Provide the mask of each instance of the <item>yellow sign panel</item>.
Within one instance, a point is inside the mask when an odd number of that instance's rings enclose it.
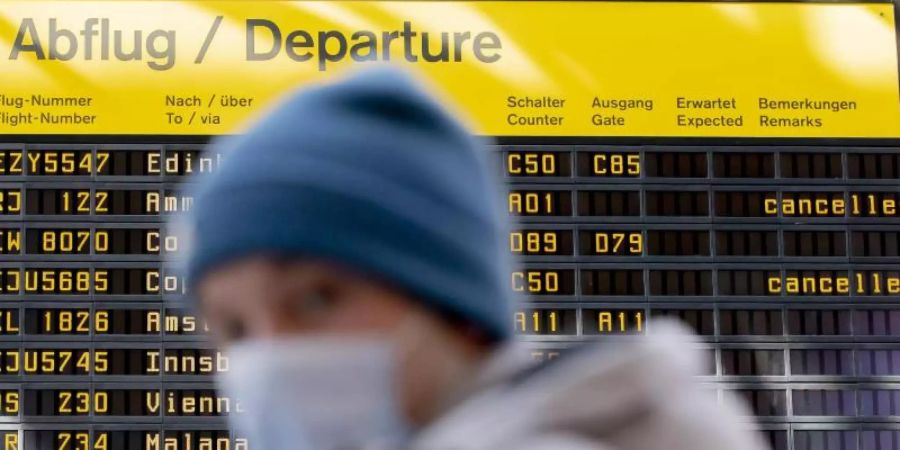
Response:
[[[295,86],[328,78],[351,67],[388,61],[416,71],[462,112],[480,134],[505,136],[649,136],[900,137],[900,101],[895,18],[892,4],[589,2],[367,2],[226,2],[222,1],[132,2],[5,1],[0,6],[0,134],[217,134],[233,132],[246,119]]]

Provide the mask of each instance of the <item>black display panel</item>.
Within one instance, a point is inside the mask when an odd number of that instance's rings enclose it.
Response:
[[[626,338],[653,331],[655,318],[679,319],[698,334],[709,360],[703,381],[744,399],[773,449],[894,449],[900,447],[900,435],[885,424],[897,422],[900,393],[900,174],[897,170],[900,150],[894,147],[851,147],[810,145],[809,141],[784,145],[720,145],[697,139],[697,145],[505,145],[495,148],[503,157],[535,158],[551,153],[557,162],[572,161],[572,170],[556,166],[553,173],[514,174],[501,167],[512,192],[570,192],[572,213],[517,215],[518,225],[510,239],[526,273],[574,271],[574,294],[517,291],[527,295],[515,318],[517,332],[535,346],[534,359],[551,361],[583,341]],[[529,241],[519,230],[535,231]]]
[[[894,437],[880,427],[900,415],[894,404],[900,385],[900,175],[896,168],[900,149],[884,147],[665,145],[503,145],[491,146],[498,173],[507,185],[506,210],[515,223],[508,236],[508,250],[522,262],[508,275],[509,290],[519,296],[509,323],[538,360],[550,361],[583,341],[626,339],[653,331],[654,319],[673,317],[697,332],[710,361],[702,380],[745,399],[775,448],[820,448],[840,442],[876,442]],[[34,449],[137,449],[173,441],[238,446],[248,444],[226,430],[224,415],[236,408],[236,400],[221,397],[214,392],[213,376],[227,368],[227,358],[206,343],[206,324],[190,309],[183,277],[176,268],[185,243],[165,225],[170,216],[190,210],[193,202],[183,184],[191,174],[215,172],[223,156],[205,151],[205,138],[176,143],[86,142],[73,138],[73,143],[3,144],[0,192],[0,414],[30,427],[10,435]]]

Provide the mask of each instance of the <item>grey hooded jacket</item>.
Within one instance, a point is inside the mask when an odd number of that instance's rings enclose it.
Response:
[[[767,448],[759,436],[751,431],[751,420],[741,406],[729,397],[718,401],[715,391],[698,383],[694,376],[701,372],[702,360],[692,336],[679,325],[666,322],[655,322],[650,335],[618,343],[589,344],[542,365],[536,364],[520,342],[499,350],[468,385],[443,416],[418,434],[411,447],[418,450],[543,449],[576,450],[761,450]]]

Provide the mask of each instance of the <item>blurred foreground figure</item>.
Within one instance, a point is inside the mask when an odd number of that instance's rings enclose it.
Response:
[[[232,422],[256,450],[321,449],[481,449],[750,450],[760,448],[755,435],[742,431],[734,405],[717,406],[713,395],[694,386],[690,377],[700,364],[682,341],[689,339],[675,326],[657,325],[657,334],[630,345],[584,347],[542,366],[533,363],[526,349],[510,340],[512,320],[507,291],[506,223],[483,147],[404,75],[381,69],[326,86],[313,87],[288,99],[247,133],[220,144],[226,160],[215,175],[200,180],[191,221],[194,237],[188,268],[199,302],[219,344],[229,353],[231,370],[221,378],[223,393],[240,401],[245,412],[231,415]]]

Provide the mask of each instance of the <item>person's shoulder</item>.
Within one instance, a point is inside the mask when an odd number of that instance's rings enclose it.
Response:
[[[591,343],[572,350],[545,364],[526,365],[482,390],[460,405],[433,428],[434,436],[457,434],[474,446],[458,448],[491,448],[478,446],[478,441],[502,446],[525,441],[539,443],[547,439],[566,438],[563,442],[587,442],[590,448],[610,448],[618,450],[689,450],[724,449],[755,450],[764,448],[758,437],[750,431],[749,415],[729,399],[719,403],[714,386],[704,386],[695,378],[703,369],[703,354],[695,337],[683,325],[667,322],[651,323],[653,333],[616,342]]]

